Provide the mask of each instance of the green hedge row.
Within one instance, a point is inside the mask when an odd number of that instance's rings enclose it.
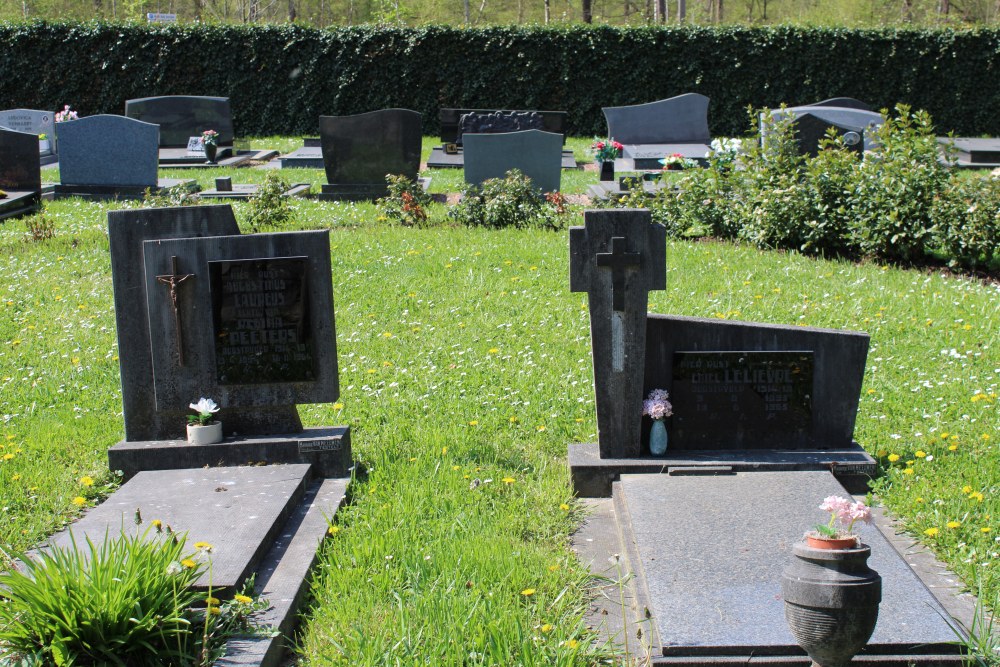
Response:
[[[690,91],[710,96],[710,123],[713,135],[741,135],[747,126],[746,108],[808,103],[835,96],[852,96],[882,108],[901,103],[931,112],[940,131],[968,135],[1000,135],[1000,30],[864,30],[799,28],[591,27],[388,28],[368,26],[321,30],[296,26],[81,24],[35,22],[0,25],[0,107],[59,108],[67,102],[84,114],[123,113],[125,99],[162,94],[222,95],[231,97],[237,135],[317,133],[319,114],[349,114],[391,107],[411,108],[424,114],[425,133],[436,133],[438,107],[471,107],[568,110],[570,135],[598,135],[606,130],[600,107],[648,102]]]

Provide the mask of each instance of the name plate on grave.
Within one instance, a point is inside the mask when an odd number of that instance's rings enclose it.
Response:
[[[187,145],[187,157],[205,157],[206,155],[204,145],[201,136],[192,136],[194,137],[189,137]]]
[[[675,411],[671,421],[671,447],[683,449],[783,449],[803,446],[811,431],[814,358],[812,351],[745,351],[727,352],[674,352],[673,379],[670,396]]]
[[[212,298],[217,382],[223,385],[313,381],[316,377],[310,331],[308,285],[308,259],[304,257],[209,262]]]

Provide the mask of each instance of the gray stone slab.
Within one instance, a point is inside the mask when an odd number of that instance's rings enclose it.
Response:
[[[107,115],[97,115],[57,124],[56,130],[60,145],[59,165],[61,185],[144,187],[157,188],[157,146],[159,131],[157,126],[121,116]]]
[[[1000,165],[1000,138],[939,137],[938,140],[942,145],[954,147],[951,157],[958,166],[991,168]]]
[[[773,450],[673,450],[668,447],[666,454],[658,457],[644,456],[633,458],[602,458],[598,443],[569,444],[568,457],[574,491],[581,497],[611,497],[612,484],[624,474],[733,474],[739,472],[768,471],[774,472],[795,471],[830,471],[844,487],[853,493],[866,493],[877,472],[877,463],[860,445],[854,444],[848,448],[819,451],[783,449],[781,442],[775,442]]]
[[[865,111],[874,111],[872,106],[864,102],[854,98],[844,97],[836,97],[804,106],[825,107],[834,107],[855,109]]]
[[[665,289],[666,265],[665,261],[666,231],[662,225],[652,223],[649,211],[644,209],[586,210],[584,226],[570,228],[570,289],[574,292],[587,291],[590,316],[599,443],[602,457],[623,458],[639,456],[643,389],[640,379],[643,372],[647,333],[646,322],[649,289]]]
[[[464,168],[464,151],[460,147],[457,153],[452,154],[446,153],[443,147],[439,146],[433,148],[427,162],[427,168]],[[563,150],[561,158],[561,166],[563,170],[572,169],[580,169],[583,167],[577,163],[574,154],[572,150]]]
[[[709,144],[699,143],[674,143],[670,144],[634,144],[624,145],[622,153],[624,170],[662,170],[664,166],[659,161],[669,155],[679,154],[686,159],[693,160],[700,165],[704,165],[711,150]]]
[[[300,168],[323,169],[324,165],[321,146],[305,146],[279,158],[280,168],[284,169],[293,168]]]
[[[124,186],[64,184],[55,184],[51,186],[52,198],[61,199],[76,197],[95,201],[141,199],[145,198],[147,193],[158,194],[165,194],[169,191],[180,189],[187,192],[196,192],[199,184],[193,179],[158,178],[155,186]]]
[[[212,189],[201,191],[199,197],[205,199],[231,199],[246,200],[257,194],[260,188],[259,184],[233,184],[229,190]],[[308,183],[297,183],[292,185],[282,195],[286,197],[303,197],[308,195],[312,185]]]
[[[816,507],[828,495],[847,495],[831,474],[822,472],[753,472],[721,477],[625,475],[616,491],[628,512],[630,535],[638,562],[633,564],[643,581],[664,656],[700,656],[750,654],[760,657],[800,653],[785,622],[780,587],[780,575],[792,556],[791,547],[812,525],[826,518]],[[944,620],[945,611],[877,529],[863,529],[862,540],[873,548],[869,563],[883,577],[883,595],[878,622],[867,653],[956,655],[955,636]]]
[[[695,93],[689,93],[645,104],[619,107],[608,107],[603,109],[608,128],[608,135],[623,144],[681,144],[685,143],[708,144],[712,141],[708,126],[708,112],[709,98]]]
[[[125,437],[129,442],[183,437],[188,409],[159,413],[155,406],[151,344],[146,303],[145,270],[141,260],[143,241],[150,239],[186,238],[240,234],[230,205],[108,211],[109,238],[124,417]]]
[[[372,201],[388,195],[388,190],[385,183],[377,184],[323,184],[319,193],[311,195],[315,199],[330,201]],[[429,188],[431,178],[420,177],[416,179],[416,185],[426,193]]]
[[[41,193],[41,177],[38,148],[38,140],[35,134],[0,127],[0,189],[9,192],[16,191]]]
[[[314,474],[325,478],[346,476],[352,463],[349,427],[312,427],[289,435],[249,436],[229,436],[219,443],[204,445],[194,445],[182,440],[122,441],[108,450],[108,463],[111,470],[121,471],[126,480],[143,471],[235,465],[246,465],[262,463],[307,463],[312,465]]]
[[[175,148],[186,147],[190,137],[200,136],[202,132],[211,129],[219,133],[219,147],[232,146],[234,139],[233,125],[229,97],[216,97],[172,95],[150,97],[127,100],[125,104],[125,116],[160,126],[159,145],[166,148]]]
[[[46,134],[50,146],[44,150],[39,147],[41,163],[44,165],[51,164],[57,161],[57,139],[55,129],[55,114],[51,111],[23,109],[0,110],[0,127],[6,128],[35,135]]]
[[[674,398],[674,415],[667,422],[671,450],[772,449],[777,445],[782,448],[843,449],[851,446],[870,336],[859,332],[650,314],[646,326],[647,332],[643,392],[666,387]],[[811,390],[806,390],[812,418],[804,425],[792,421],[794,382],[741,375],[732,364],[731,352],[809,352],[812,368]],[[687,382],[682,387],[677,380],[679,353],[704,353],[703,368],[687,371]],[[743,400],[749,390],[758,400]],[[696,370],[703,371],[698,378],[689,374]],[[648,423],[644,428],[644,445],[647,438]],[[784,395],[788,400],[778,401]]]
[[[228,594],[254,572],[304,494],[309,474],[309,464],[279,466],[208,468],[140,473],[65,531],[53,537],[50,543],[64,547],[70,545],[70,531],[79,545],[87,537],[96,542],[124,530],[131,534],[142,533],[155,518],[187,535],[187,546],[204,541],[213,545],[211,574],[206,571],[197,584]],[[145,525],[135,526],[134,519],[138,508]]]
[[[461,118],[467,114],[518,113],[527,113],[536,114],[541,117],[542,125],[541,129],[548,132],[565,135],[568,113],[563,111],[516,110],[504,109],[476,109],[440,108],[438,114],[441,131],[441,143],[457,143],[461,145],[462,138],[459,129]]]
[[[422,142],[422,117],[418,112],[402,109],[388,109],[350,116],[321,116],[319,121],[323,156],[328,184],[335,186],[359,185],[380,188],[384,194],[387,174],[401,175],[416,181],[419,168]]]
[[[543,192],[557,192],[560,187],[562,160],[562,135],[536,130],[528,130],[518,132],[494,134],[464,134],[464,171],[466,183],[477,185],[490,178],[503,178],[509,170],[518,169],[529,178]]]
[[[258,411],[269,407],[335,401],[339,395],[338,372],[328,230],[299,232],[157,240],[143,242],[147,304],[152,350],[153,381],[157,411],[182,410],[199,396],[210,396],[222,407],[219,416],[228,435],[226,412],[229,407],[252,408]],[[177,288],[177,312],[173,307],[169,286],[159,277],[177,274],[191,276]],[[291,432],[302,428],[285,427],[280,432]]]

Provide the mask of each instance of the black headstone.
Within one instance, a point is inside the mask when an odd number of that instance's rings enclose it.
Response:
[[[41,191],[41,180],[38,139],[37,135],[4,128],[0,128],[0,189],[7,191]]]
[[[218,142],[220,146],[232,146],[234,139],[234,132],[229,97],[186,96],[174,95],[151,97],[127,100],[125,106],[125,116],[160,126],[159,145],[163,148],[183,148],[187,146],[189,138],[199,136],[206,130],[214,130],[219,133]]]
[[[440,108],[438,116],[441,130],[441,140],[443,144],[453,143],[461,145],[461,134],[459,127],[462,117],[469,114],[518,113],[516,114],[526,113],[537,114],[542,120],[543,125],[540,129],[549,132],[565,135],[568,113],[564,111],[539,111],[535,110],[527,111],[492,109],[476,109]]]
[[[462,136],[466,133],[506,133],[527,130],[544,130],[544,119],[540,113],[531,111],[498,111],[489,113],[470,113],[462,115],[459,124],[458,143],[462,143]]]
[[[805,113],[795,117],[792,124],[795,137],[800,153],[816,156],[820,149],[820,142],[826,138],[828,129],[833,128],[837,136],[842,137],[845,146],[850,150],[859,154],[863,153],[865,126],[840,124],[819,117],[810,113]]]

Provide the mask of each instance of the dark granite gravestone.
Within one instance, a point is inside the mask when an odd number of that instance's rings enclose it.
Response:
[[[463,132],[471,130],[462,130],[460,126],[463,119],[469,117],[468,121],[479,124],[477,133],[506,132],[528,129],[538,129],[562,135],[565,143],[565,129],[568,113],[561,111],[529,111],[486,109],[464,109],[440,108],[439,113],[442,145],[433,148],[427,162],[427,168],[464,168]],[[561,163],[563,169],[579,169],[572,150],[562,150]],[[472,119],[488,117],[484,125]],[[530,123],[532,127],[512,127],[524,123]],[[536,126],[537,118],[542,123]]]
[[[1000,138],[967,138],[939,137],[938,141],[947,150],[946,158],[950,164],[962,168],[987,168],[991,169],[1000,167]]]
[[[49,146],[46,150],[40,147],[40,164],[43,166],[57,162],[57,142],[55,134],[55,114],[51,111],[47,111],[24,109],[13,109],[11,110],[0,110],[0,127],[5,127],[9,129],[36,135],[47,135]]]
[[[528,130],[518,132],[495,134],[464,134],[464,174],[466,183],[477,185],[490,178],[503,178],[508,171],[517,169],[530,178],[542,192],[557,192],[560,187],[561,173],[562,135],[536,130]]]
[[[846,144],[853,150],[861,151],[874,149],[875,145],[872,129],[884,124],[884,118],[878,113],[856,108],[811,105],[770,110],[772,122],[778,122],[793,114],[796,137],[800,150],[804,154],[816,155],[819,149],[819,141],[824,138],[828,128],[834,128],[839,136],[843,136]],[[761,113],[761,129],[762,141],[771,129],[765,124],[765,116]]]
[[[41,181],[37,135],[8,129],[0,127],[0,188],[4,193],[0,198],[0,220],[15,217],[36,211],[40,207]]]
[[[874,111],[872,106],[864,102],[854,98],[844,97],[835,97],[805,106],[822,107],[831,107],[846,108],[867,111]]]
[[[54,189],[56,198],[76,196],[92,198],[141,198],[146,190],[156,191],[178,186],[194,187],[193,181],[182,181],[174,179],[157,179],[157,157],[158,129],[155,125],[116,115],[97,115],[57,124],[56,131],[59,137],[60,153],[60,182]]]
[[[390,174],[403,176],[417,181],[422,140],[422,117],[418,112],[402,109],[388,109],[350,116],[320,116],[320,131],[323,157],[328,183],[323,185],[320,198],[348,200],[375,199],[387,195],[386,176]]]
[[[621,168],[627,170],[661,169],[660,159],[675,153],[703,163],[710,149],[711,138],[708,126],[708,112],[709,98],[695,93],[688,93],[671,98],[645,104],[620,107],[608,107],[603,109],[608,128],[608,136],[624,144]]]
[[[538,112],[528,111],[496,111],[488,113],[471,113],[463,114],[460,119],[456,143],[462,143],[462,136],[466,133],[484,134],[495,133],[506,133],[527,130],[545,130],[544,118]]]
[[[641,376],[646,345],[645,321],[649,289],[665,290],[665,255],[666,229],[661,225],[652,223],[649,211],[637,209],[586,211],[584,227],[572,227],[570,231],[570,290],[576,292],[587,291],[591,324],[600,456],[604,458],[639,457],[641,420],[634,417],[642,411],[642,383],[637,381]]]
[[[220,148],[233,146],[234,138],[232,116],[229,97],[215,97],[170,95],[127,100],[125,104],[125,116],[158,125],[160,129],[159,146],[163,148],[186,148],[190,137],[200,136],[205,130],[214,130],[219,133],[219,142]]]

